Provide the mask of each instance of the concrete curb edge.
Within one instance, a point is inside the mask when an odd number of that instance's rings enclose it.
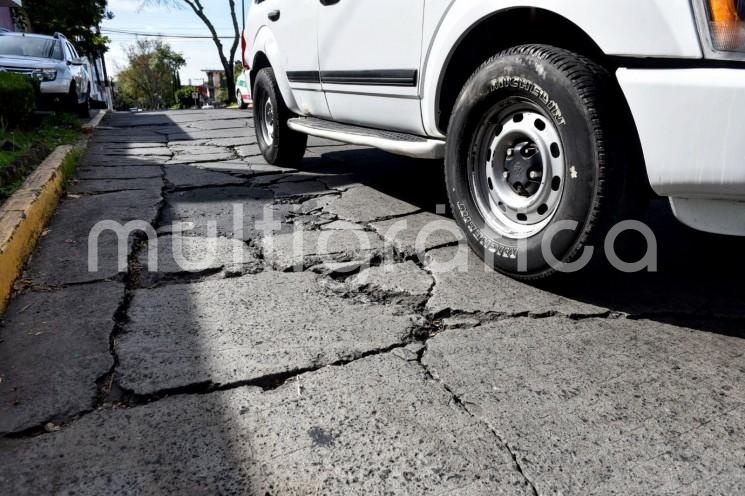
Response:
[[[15,282],[22,272],[27,259],[32,252],[47,223],[54,212],[64,189],[66,177],[62,166],[70,153],[77,149],[86,149],[89,134],[99,125],[107,112],[101,110],[89,124],[82,126],[83,136],[77,145],[58,146],[36,169],[25,181],[20,189],[13,194],[0,208],[0,316],[3,313],[12,293]]]

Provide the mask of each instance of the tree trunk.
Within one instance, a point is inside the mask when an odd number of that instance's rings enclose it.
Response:
[[[228,103],[235,102],[235,83],[233,66],[240,35],[235,9],[235,0],[229,0],[231,17],[236,36],[231,47],[230,56],[230,60],[224,55],[222,42],[212,23],[206,15],[201,0],[184,0],[185,2],[202,21],[206,25],[217,48],[218,54],[226,74],[227,92],[227,97]]]
[[[227,98],[228,103],[232,103],[236,102],[236,87],[234,73],[232,67],[226,67],[225,70],[226,70]]]

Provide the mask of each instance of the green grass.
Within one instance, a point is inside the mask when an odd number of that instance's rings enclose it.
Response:
[[[6,151],[0,150],[0,168],[6,167],[27,153],[35,143],[40,142],[45,144],[48,148],[52,149],[59,145],[72,144],[78,140],[80,135],[80,122],[78,118],[70,113],[51,116],[43,116],[37,128],[25,130],[0,130],[0,142],[7,140],[15,144],[20,149],[13,151]]]
[[[24,177],[18,179],[7,184],[0,185],[0,205],[12,195],[16,191],[21,187],[26,177]]]
[[[85,149],[80,147],[76,147],[69,153],[63,162],[61,168],[63,174],[65,187],[67,185],[75,172],[80,161],[85,153]]]
[[[0,172],[7,168],[27,155],[35,145],[44,145],[50,152],[57,146],[76,143],[80,137],[80,120],[72,114],[41,116],[36,126],[28,129],[0,130],[0,144],[7,140],[14,144],[16,149],[8,151],[0,150]],[[12,177],[5,180],[0,179],[0,203],[6,199],[22,185],[24,180],[33,170],[38,163],[25,168],[22,174],[11,174]]]

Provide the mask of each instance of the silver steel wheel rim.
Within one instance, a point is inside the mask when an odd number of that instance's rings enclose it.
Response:
[[[480,152],[471,167],[471,190],[476,204],[488,226],[504,237],[515,239],[524,239],[532,237],[546,228],[555,215],[563,195],[566,175],[564,152],[558,132],[551,120],[536,111],[514,106],[498,113],[487,133],[481,137]]]
[[[273,107],[270,99],[267,97],[262,106],[262,121],[261,130],[265,143],[269,146],[273,145],[274,135],[274,122]]]

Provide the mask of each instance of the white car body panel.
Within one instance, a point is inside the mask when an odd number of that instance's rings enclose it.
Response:
[[[250,41],[249,61],[262,51],[275,69],[281,92],[293,112],[352,124],[410,133],[434,139],[447,139],[438,125],[438,103],[441,78],[458,43],[483,20],[515,8],[539,8],[566,19],[585,33],[604,54],[620,60],[617,80],[629,103],[639,135],[651,185],[658,194],[670,197],[675,214],[683,222],[698,229],[726,234],[745,235],[745,156],[745,68],[688,68],[642,69],[641,59],[668,59],[670,67],[693,67],[705,57],[691,0],[428,0],[344,0],[324,7],[319,0],[266,0],[252,6],[247,31],[257,35]],[[338,72],[389,71],[403,68],[414,74],[415,83],[406,85],[377,84],[366,79],[341,85],[328,74]],[[290,81],[285,71],[317,71],[316,80]],[[287,11],[304,12],[304,18],[292,17],[284,28],[278,28]],[[275,24],[266,20],[268,12],[280,8],[283,18]]]
[[[745,70],[717,69],[651,70],[638,70],[620,69],[617,74],[637,125],[647,165],[648,177],[653,188],[659,195],[672,197],[745,198]]]
[[[591,37],[606,55],[641,57],[657,57],[687,59],[698,59],[703,57],[690,0],[553,0],[533,0],[528,2],[516,0],[449,1],[435,0],[432,4],[430,23],[437,17],[437,10],[442,11],[443,18],[427,51],[428,56],[423,64],[422,113],[426,134],[435,137],[444,137],[437,125],[436,116],[439,76],[446,67],[451,51],[464,34],[483,19],[501,11],[518,7],[531,7],[543,9],[560,15],[576,25]]]
[[[371,71],[391,69],[414,70],[418,73],[421,61],[422,19],[426,0],[353,0],[320,7],[318,21],[318,39],[320,70],[323,75],[328,71]],[[424,134],[420,114],[417,81],[408,86],[390,86],[375,84],[334,84],[323,81],[321,86],[325,93],[332,118],[336,121],[374,127],[379,127],[416,134]]]

